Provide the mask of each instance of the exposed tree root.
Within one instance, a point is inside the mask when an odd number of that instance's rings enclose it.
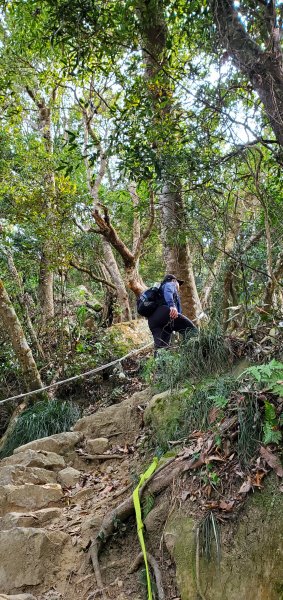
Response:
[[[157,589],[158,597],[159,600],[165,600],[165,595],[162,583],[162,578],[160,569],[156,560],[151,554],[147,552],[147,558],[148,562],[152,568],[154,573],[155,580]],[[142,552],[140,552],[134,562],[129,571],[129,573],[134,573],[143,562],[143,556]]]
[[[93,460],[91,461],[98,460],[117,459],[124,460],[125,458],[125,454],[121,455],[122,454],[97,454],[93,455],[85,453],[79,453],[79,455],[82,459],[89,460]]]
[[[132,495],[127,498],[111,512],[106,514],[102,523],[100,530],[91,544],[89,552],[98,586],[103,593],[103,585],[99,563],[99,554],[103,546],[112,534],[114,530],[114,524],[117,519],[122,522],[129,518],[134,512],[134,507]],[[145,483],[140,489],[140,498],[146,487],[150,486],[150,492],[155,494],[159,493],[168,487],[177,476],[190,469],[196,469],[204,464],[204,456],[197,459],[186,460],[182,457],[170,459],[159,468]]]
[[[210,434],[203,442],[201,455],[196,459],[185,449],[179,456],[171,458],[161,465],[149,478],[140,489],[139,493],[140,499],[146,487],[149,488],[150,494],[157,494],[169,487],[176,478],[187,471],[198,469],[205,463],[209,456],[215,449],[214,436]],[[99,555],[103,547],[114,531],[114,525],[117,520],[124,522],[134,513],[134,507],[132,495],[127,498],[113,510],[105,515],[100,529],[90,545],[89,553],[98,586],[105,599],[103,584],[99,563]],[[237,420],[237,417],[232,417],[227,419],[220,425],[219,429],[221,433],[233,427]]]

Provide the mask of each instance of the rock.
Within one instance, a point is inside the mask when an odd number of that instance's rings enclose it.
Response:
[[[79,481],[81,476],[81,472],[71,467],[66,467],[66,468],[58,472],[57,476],[59,482],[62,486],[66,488],[75,486],[78,481]]]
[[[53,452],[42,451],[38,451],[31,449],[27,449],[11,456],[6,458],[2,459],[0,466],[13,465],[21,465],[27,467],[37,467],[56,470],[62,469],[66,466],[64,458]]]
[[[72,431],[74,432],[65,432],[47,437],[35,440],[29,443],[17,448],[14,452],[14,454],[18,454],[25,451],[29,449],[36,450],[51,452],[61,455],[64,455],[72,451],[77,444],[83,439],[83,435],[81,433]]]
[[[86,501],[86,500],[93,499],[94,495],[95,495],[95,491],[94,489],[90,487],[90,488],[85,487],[76,493],[69,497],[69,500],[70,504],[80,504]]]
[[[50,508],[46,508],[35,511],[31,513],[10,512],[3,516],[0,520],[0,531],[4,530],[13,529],[16,527],[40,527],[45,526],[55,519],[59,518],[62,512],[62,509],[54,507]]]
[[[56,567],[60,564],[63,547],[70,538],[67,534],[60,532],[48,531],[44,529],[26,528],[15,528],[12,536],[10,530],[0,532],[0,575],[1,587],[4,593],[12,592],[19,588],[38,585],[45,580],[47,572],[49,577],[54,573],[55,578]]]
[[[168,516],[168,513],[170,505],[169,499],[165,498],[158,505],[153,507],[144,520],[144,524],[148,533],[157,534],[160,536],[162,528]]]
[[[36,600],[35,596],[34,596],[30,594],[24,594],[12,595],[0,594],[0,600]]]
[[[109,446],[109,440],[106,438],[100,437],[102,438],[89,439],[87,440],[86,445],[86,449],[89,454],[102,454],[108,450]]]
[[[49,470],[37,467],[26,467],[22,465],[7,465],[0,468],[0,485],[6,485],[10,484],[19,485],[23,485],[26,483],[41,484],[52,483],[56,483],[56,474]]]
[[[130,321],[114,324],[106,330],[104,335],[106,344],[111,344],[113,348],[115,348],[124,354],[133,349],[141,347],[151,342],[152,342],[152,336],[147,323],[146,319],[138,319]]]
[[[83,432],[87,438],[93,439],[93,438],[113,436],[115,441],[132,443],[139,432],[141,419],[139,417],[140,412],[137,407],[140,405],[145,405],[150,397],[150,390],[147,389],[140,392],[136,392],[132,397],[124,401],[119,404],[108,407],[104,410],[83,418],[78,421],[75,426],[75,430]]]
[[[155,395],[151,398],[144,411],[144,421],[146,425],[151,424],[157,429],[161,426],[164,426],[169,420],[169,422],[180,412],[182,404],[186,395],[189,396],[191,392],[191,388],[185,388],[180,390],[169,390]]]
[[[47,592],[42,596],[41,595],[41,600],[62,600],[63,598],[62,594],[58,591],[55,589],[53,588]]]
[[[268,476],[265,481],[263,490],[257,491],[248,499],[237,520],[226,524],[222,527],[221,554],[221,562],[218,566],[214,539],[212,545],[212,554],[210,562],[200,555],[199,559],[199,581],[204,592],[206,600],[282,600],[282,579],[283,549],[282,539],[283,525],[283,496],[279,489],[275,476]],[[198,523],[184,513],[184,508],[174,510],[165,526],[164,539],[168,550],[175,561],[177,582],[180,596],[183,600],[196,600],[198,593],[195,570],[196,560],[196,551],[195,534]]]
[[[53,502],[57,502],[62,498],[63,494],[62,487],[58,484],[51,484],[39,485],[27,484],[22,486],[16,486],[10,485],[4,486],[0,486],[0,512],[1,516],[14,509],[18,508],[22,508],[29,510],[39,509],[47,506]]]

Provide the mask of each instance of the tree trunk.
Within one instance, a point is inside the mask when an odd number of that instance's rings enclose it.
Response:
[[[54,316],[54,304],[53,285],[54,275],[51,269],[50,264],[50,260],[48,254],[48,249],[42,251],[40,263],[39,278],[39,283],[38,294],[41,310],[41,327],[45,327],[48,323]]]
[[[14,262],[12,254],[9,252],[7,252],[7,259],[9,270],[18,289],[17,298],[26,321],[26,326],[28,331],[34,348],[37,352],[40,357],[44,359],[44,353],[42,348],[37,337],[37,335],[32,323],[29,312],[27,303],[25,298],[24,289],[23,291],[21,280]]]
[[[54,170],[51,170],[46,173],[45,179],[47,192],[45,206],[48,217],[46,221],[47,225],[50,229],[42,247],[40,264],[39,279],[39,287],[38,294],[41,311],[41,327],[45,328],[48,323],[54,316],[54,306],[53,283],[54,277],[52,263],[52,246],[51,239],[52,233],[53,213],[52,205],[55,200],[56,190]],[[43,97],[39,97],[34,91],[27,87],[27,92],[37,107],[38,111],[38,126],[39,132],[42,138],[47,156],[52,160],[53,154],[53,145],[51,123],[51,109],[48,105]],[[56,90],[54,89],[49,100],[50,105],[54,102],[56,95]]]
[[[4,329],[11,343],[22,370],[28,390],[34,390],[43,387],[39,373],[30,348],[26,339],[24,332],[2,281],[0,279],[0,317],[3,329]]]
[[[121,276],[117,262],[115,258],[111,247],[107,240],[102,236],[102,243],[103,253],[107,270],[110,275],[112,281],[116,287],[118,310],[117,314],[114,319],[116,323],[117,322],[128,321],[132,319],[131,309],[130,307],[129,298],[124,282]]]
[[[223,246],[215,260],[212,268],[210,271],[204,284],[201,297],[203,309],[206,310],[209,304],[213,288],[221,269],[222,265],[226,258],[232,251],[237,237],[240,231],[245,215],[249,202],[247,198],[245,198],[245,202],[242,202],[238,195],[234,205],[233,211],[230,216],[230,222],[228,226],[229,227],[224,236]]]
[[[178,277],[183,278],[185,282],[181,289],[181,295],[184,312],[196,323],[202,310],[194,278],[190,249],[186,234],[186,212],[184,207],[180,182],[173,173],[168,173],[164,166],[163,149],[164,140],[157,138],[154,144],[161,168],[160,182],[161,192],[159,196],[159,200],[161,219],[161,227],[165,267],[167,273],[173,272]],[[176,118],[175,114],[175,108],[170,87],[170,82],[166,74],[166,66],[169,70],[166,53],[167,27],[164,12],[164,3],[160,0],[140,0],[137,4],[137,11],[145,68],[144,75],[153,110],[153,126],[159,123],[162,130],[162,122],[167,123],[170,117],[173,123]]]
[[[276,25],[276,14],[268,15],[268,9],[276,6],[273,2],[266,3],[266,19],[259,15],[260,23],[258,30],[264,28],[265,40],[267,37],[266,49],[256,43],[249,34],[243,21],[235,7],[233,0],[210,0],[214,12],[215,22],[222,42],[237,68],[248,78],[263,104],[268,119],[279,144],[283,147],[283,83],[282,52],[278,36],[279,30]],[[253,26],[257,27],[255,22]]]
[[[102,245],[103,253],[108,272],[116,288],[117,298],[116,302],[118,310],[114,318],[117,322],[119,322],[132,319],[129,297],[118,265],[110,244],[103,235],[102,240]],[[98,173],[94,183],[91,175],[89,163],[87,157],[85,161],[87,172],[87,178],[89,191],[94,201],[94,209],[99,202],[98,191],[107,168],[108,162],[104,152],[98,141],[100,153],[100,164]],[[95,133],[92,129],[90,119],[88,118],[86,113],[84,113],[85,136],[84,143],[86,148],[89,140],[89,135],[93,140],[97,140]]]

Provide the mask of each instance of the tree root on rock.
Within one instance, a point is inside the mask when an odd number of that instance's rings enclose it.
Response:
[[[92,542],[90,548],[89,553],[92,563],[98,587],[101,591],[103,598],[108,598],[105,594],[99,563],[99,554],[107,541],[114,531],[114,524],[117,519],[122,522],[129,518],[134,512],[134,507],[132,495],[127,498],[119,505],[104,517],[101,527],[95,538]],[[175,457],[170,459],[165,463],[159,467],[140,489],[139,494],[141,498],[143,492],[146,487],[150,486],[150,493],[159,493],[168,487],[177,476],[191,469],[196,469],[204,464],[205,454],[197,459],[194,458],[189,461],[182,457]]]
[[[162,583],[162,578],[160,569],[156,560],[151,554],[147,552],[147,558],[148,562],[152,568],[154,573],[155,581],[157,589],[158,597],[159,600],[165,600],[165,595]],[[134,573],[139,567],[143,562],[143,554],[144,553],[140,552],[134,562],[129,571],[129,573]]]
[[[150,494],[157,494],[169,487],[176,478],[186,472],[200,468],[207,461],[209,456],[215,449],[214,434],[204,438],[201,453],[198,458],[192,457],[192,452],[188,452],[186,448],[177,456],[169,459],[156,470],[141,487],[139,491],[139,497],[141,498],[145,488],[149,487]],[[134,507],[132,495],[131,495],[104,517],[101,527],[91,544],[89,551],[89,555],[92,563],[98,587],[101,591],[103,598],[107,598],[103,584],[99,563],[99,554],[102,550],[103,546],[114,532],[114,525],[117,520],[124,522],[134,513]],[[226,419],[220,426],[219,430],[221,434],[235,426],[238,417],[234,416]]]

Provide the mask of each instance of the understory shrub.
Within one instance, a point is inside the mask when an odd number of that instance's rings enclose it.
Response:
[[[69,430],[80,417],[80,410],[78,406],[71,402],[67,401],[60,401],[55,399],[48,401],[39,401],[22,412],[15,422],[15,425],[7,438],[3,447],[0,453],[0,458],[10,456],[16,448],[31,441]]]
[[[227,404],[228,404],[231,393],[236,390],[239,384],[235,379],[229,376],[207,381],[198,385],[189,387],[188,391],[176,392],[171,396],[167,406],[163,408],[161,418],[156,424],[152,423],[155,435],[155,439],[158,449],[164,452],[168,450],[170,446],[169,441],[184,440],[193,430],[200,430],[204,431],[212,426],[212,420],[210,419],[211,411],[214,407],[217,409],[217,418],[220,419]]]
[[[191,334],[181,343],[177,349],[172,348],[168,350],[163,349],[159,351],[155,360],[150,359],[148,364],[144,366],[144,376],[147,383],[154,382],[155,387],[160,391],[176,388],[180,385],[184,385],[187,381],[194,380],[199,380],[207,376],[212,375],[226,371],[232,364],[232,352],[227,341],[219,329],[210,331],[206,328],[198,330],[197,334]]]

